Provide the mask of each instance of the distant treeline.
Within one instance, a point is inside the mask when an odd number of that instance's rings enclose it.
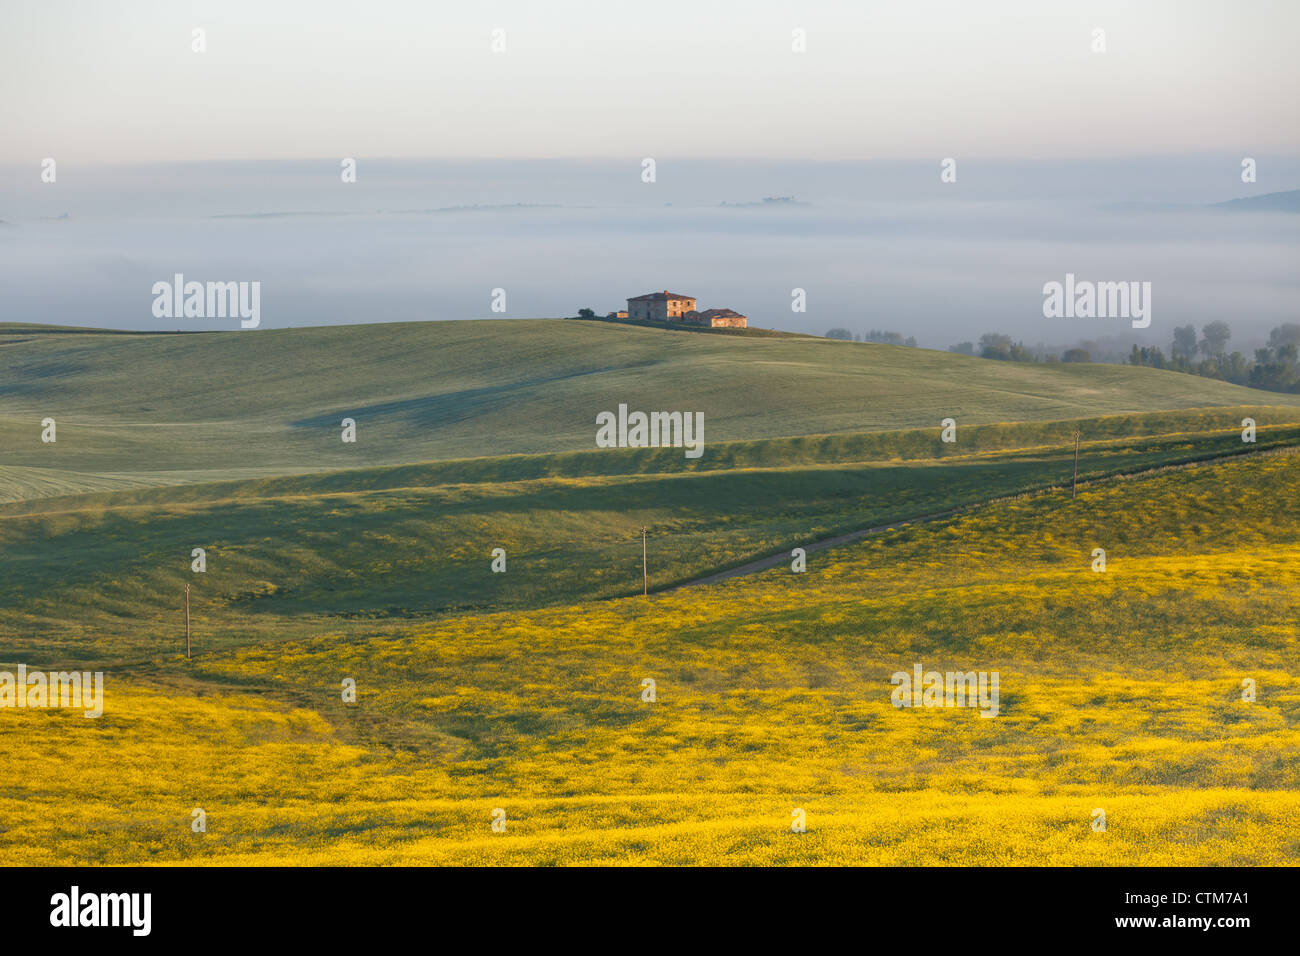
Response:
[[[840,328],[832,328],[826,334],[826,338],[854,341],[864,341],[873,343],[895,345],[910,347],[918,347],[917,340],[913,337],[904,338],[902,333],[872,329],[864,336],[860,334],[855,334],[846,329]]]
[[[1127,359],[1128,364],[1184,372],[1260,389],[1283,392],[1300,392],[1300,365],[1296,356],[1300,348],[1300,323],[1286,323],[1272,329],[1266,348],[1255,349],[1254,358],[1248,358],[1239,351],[1227,352],[1232,330],[1225,321],[1213,321],[1202,326],[1199,336],[1193,324],[1174,328],[1168,358],[1161,348],[1133,345]],[[1026,362],[1089,362],[1093,360],[1090,350],[1082,347],[1067,348],[1059,355],[1028,347],[1004,334],[986,332],[977,343],[963,342],[949,347],[949,351],[996,360]]]
[[[1227,353],[1230,330],[1226,322],[1218,321],[1203,326],[1200,340],[1192,324],[1175,328],[1168,359],[1158,347],[1149,348],[1134,346],[1129,358],[1130,364],[1185,372],[1266,390],[1295,393],[1300,391],[1300,364],[1296,361],[1300,347],[1300,323],[1286,323],[1272,329],[1266,346],[1255,350],[1253,360],[1238,351]]]

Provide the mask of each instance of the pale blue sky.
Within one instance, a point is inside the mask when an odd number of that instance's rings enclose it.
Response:
[[[1296,154],[1300,141],[1295,37],[1300,33],[1300,4],[1289,0],[1086,2],[1035,0],[862,2],[658,0],[636,4],[594,0],[504,2],[227,0],[187,3],[146,0],[4,0],[0,11],[0,163],[31,164],[49,155],[66,164],[325,157],[736,157],[830,159],[886,157],[1097,157],[1203,152]],[[191,29],[207,29],[207,53],[191,52]],[[807,30],[807,53],[791,53],[791,30]],[[1106,30],[1107,53],[1091,53],[1092,29]],[[506,53],[491,53],[492,29],[505,30]]]

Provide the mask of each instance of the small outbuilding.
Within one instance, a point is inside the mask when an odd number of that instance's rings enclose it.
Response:
[[[689,312],[681,318],[683,322],[717,328],[747,328],[747,316],[730,309],[722,308]]]

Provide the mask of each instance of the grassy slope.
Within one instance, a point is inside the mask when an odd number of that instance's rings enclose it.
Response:
[[[662,587],[846,531],[950,509],[1067,481],[1071,471],[1073,426],[1100,437],[1081,447],[1081,477],[1105,475],[1300,441],[1300,425],[1263,427],[1256,446],[1244,446],[1234,425],[1240,410],[1070,422],[965,429],[956,445],[941,444],[932,430],[803,440],[773,440],[718,446],[708,469],[683,472],[679,456],[628,451],[476,460],[28,501],[0,505],[0,553],[4,554],[7,599],[0,611],[0,661],[8,653],[35,665],[70,659],[118,661],[150,657],[175,636],[183,585],[193,584],[192,610],[201,648],[208,650],[327,627],[340,615],[380,619],[440,614],[459,609],[525,608],[626,595],[641,588],[639,527],[650,526],[651,587]],[[194,546],[207,550],[207,573],[195,576],[188,567]],[[508,573],[492,574],[489,554],[499,546],[508,552]]]
[[[770,437],[935,427],[946,416],[963,424],[1043,420],[1218,405],[1300,405],[1300,397],[1274,395],[1170,372],[1108,365],[1016,365],[923,350],[799,337],[720,336],[563,320],[484,320],[173,335],[0,332],[0,500],[103,488],[315,471],[456,458],[594,449],[595,414],[624,402],[634,409],[703,411],[708,443]],[[48,415],[58,422],[58,443],[41,444],[39,422]],[[358,443],[342,444],[338,425],[345,416],[358,421]]]
[[[0,862],[209,861],[351,863],[747,862],[1256,864],[1300,862],[1300,675],[1295,671],[1300,552],[1300,461],[1294,453],[1172,471],[1084,490],[1076,501],[1044,494],[816,555],[804,576],[781,570],[666,596],[493,615],[471,614],[384,631],[345,620],[321,636],[109,671],[109,711],[98,722],[55,711],[10,711],[0,726],[0,763],[9,783],[0,799]],[[970,711],[892,708],[889,674],[918,662],[937,670],[999,670],[1002,713],[989,721]],[[807,810],[809,833],[789,833],[791,808]],[[339,702],[341,678],[358,680],[358,703]],[[190,832],[190,809],[208,811],[208,834]],[[494,806],[509,814],[504,836],[488,829]],[[1109,550],[1105,574],[1088,569],[1095,546]],[[658,702],[640,702],[643,678],[658,681]],[[1241,701],[1242,678],[1258,681],[1259,700]],[[1107,832],[1091,831],[1094,808],[1106,810]]]

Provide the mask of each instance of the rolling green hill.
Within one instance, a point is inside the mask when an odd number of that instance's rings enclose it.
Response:
[[[619,449],[551,455],[475,459],[30,499],[0,505],[0,543],[7,601],[0,608],[0,645],[36,664],[85,657],[115,661],[148,659],[176,633],[178,599],[192,582],[194,619],[205,651],[333,627],[341,620],[398,621],[470,610],[523,609],[631,595],[642,588],[640,526],[650,527],[649,586],[655,590],[836,535],[1052,487],[1068,499],[1075,428],[1087,436],[1080,449],[1080,476],[1085,483],[1169,465],[1300,445],[1300,414],[1289,408],[1290,425],[1264,420],[1253,446],[1240,441],[1242,407],[1044,423],[969,426],[955,445],[939,442],[938,429],[724,443],[714,446],[707,467],[687,467],[674,451]],[[189,558],[194,547],[206,549],[207,570],[192,574]],[[493,548],[508,552],[508,573],[490,571]]]
[[[482,320],[187,334],[104,333],[2,326],[0,334],[0,500],[462,458],[594,450],[595,415],[625,402],[633,409],[703,412],[706,442],[931,428],[948,416],[963,424],[1052,420],[1210,406],[1300,406],[1300,397],[1264,393],[1178,373],[1110,365],[1018,365],[925,350],[801,337],[722,336],[567,320]],[[49,416],[57,421],[57,443],[41,444],[39,422]],[[340,441],[340,423],[345,416],[357,421],[357,443]]]

